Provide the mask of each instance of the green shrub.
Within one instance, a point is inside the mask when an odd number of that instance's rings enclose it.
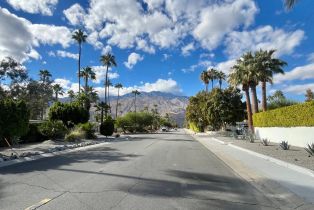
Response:
[[[200,132],[200,130],[196,124],[197,123],[191,122],[189,124],[189,128],[195,132]]]
[[[134,113],[136,112],[130,112],[125,115],[126,116],[118,117],[116,120],[116,125],[117,127],[122,129],[124,132],[126,131],[130,132],[139,131],[141,132],[146,131],[152,127],[154,122],[154,118],[152,114],[151,113],[143,112]]]
[[[305,102],[307,103],[298,104],[286,107],[276,109],[264,112],[257,113],[253,115],[253,119],[254,127],[295,127],[302,126],[307,127],[314,126],[314,102]]]
[[[12,144],[11,140],[15,137],[19,137],[24,135],[28,132],[29,116],[29,111],[24,101],[18,101],[10,99],[3,99],[5,100],[0,100],[0,144],[4,144],[5,146],[4,139],[5,137]]]
[[[53,104],[49,110],[49,119],[53,121],[60,120],[64,123],[63,124],[69,128],[73,127],[75,125],[82,123],[86,123],[89,119],[89,112],[82,106],[77,102],[67,103],[65,103],[57,102]]]
[[[78,141],[84,138],[85,138],[86,133],[83,130],[79,129],[74,129],[70,131],[70,133],[65,135],[65,141],[71,142]]]
[[[77,127],[85,133],[84,138],[89,139],[93,139],[97,138],[95,134],[95,125],[93,123],[87,122],[88,123],[81,124],[80,123]]]
[[[104,121],[100,126],[100,134],[104,135],[105,136],[111,136],[113,134],[114,130],[114,122],[109,116],[108,118],[104,120]]]
[[[39,130],[39,126],[42,124],[29,124],[29,129],[26,135],[22,136],[20,139],[21,139],[23,143],[37,142],[41,142],[49,138],[46,137],[48,136],[44,136]]]
[[[51,139],[63,138],[65,135],[67,131],[67,129],[62,122],[63,121],[48,121],[46,122],[45,122],[39,126],[39,130],[42,135],[46,136]]]

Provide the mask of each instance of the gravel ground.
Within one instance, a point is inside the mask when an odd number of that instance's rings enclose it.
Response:
[[[265,146],[258,140],[257,140],[253,143],[243,140],[235,140],[234,138],[219,136],[216,135],[215,137],[220,140],[227,142],[232,143],[237,146],[254,151],[255,152],[276,158],[290,163],[304,167],[310,169],[314,171],[314,156],[309,156],[305,149],[300,147],[291,146],[289,150],[284,150],[280,148],[279,144],[271,142],[269,146]]]

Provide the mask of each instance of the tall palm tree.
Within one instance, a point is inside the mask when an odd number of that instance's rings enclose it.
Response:
[[[229,81],[230,85],[236,88],[237,86],[242,85],[242,89],[245,93],[246,99],[246,103],[247,113],[248,123],[249,129],[253,132],[254,132],[253,128],[252,113],[250,97],[249,90],[249,82],[250,82],[248,73],[247,72],[247,68],[243,63],[242,59],[238,59],[236,65],[233,66],[231,74],[229,74]]]
[[[92,68],[88,66],[84,68],[83,68],[81,72],[81,77],[83,77],[85,81],[85,87],[84,87],[86,94],[88,90],[88,79],[96,80],[94,79],[96,79],[96,75]]]
[[[207,71],[208,75],[208,77],[211,81],[212,85],[212,90],[213,88],[213,84],[215,79],[217,79],[217,73],[218,71],[213,68],[212,68]]]
[[[61,84],[54,84],[53,87],[52,86],[55,96],[55,100],[58,101],[58,97],[59,95],[63,95],[64,93],[63,88],[59,85]]]
[[[201,81],[202,80],[205,85],[205,91],[208,92],[208,88],[209,80],[208,72],[205,70],[203,71],[202,72],[200,76]]]
[[[75,31],[73,35],[72,34],[72,39],[74,39],[78,44],[79,48],[79,52],[78,67],[78,71],[79,87],[79,94],[80,92],[80,81],[81,73],[80,75],[81,63],[81,57],[82,43],[86,42],[87,36],[80,28],[79,30]]]
[[[108,104],[110,108],[110,112],[111,114],[110,100],[110,87],[113,85],[111,81],[108,79],[106,83],[105,81],[105,85],[107,88],[107,96]]]
[[[135,110],[135,114],[136,112],[136,101],[137,95],[140,95],[140,92],[138,90],[134,90],[133,89],[132,94],[134,94],[135,100],[134,99]]]
[[[75,94],[73,90],[68,90],[68,92],[67,92],[71,102],[73,102],[74,97],[75,99]]]
[[[116,66],[117,66],[115,59],[115,56],[109,53],[105,54],[107,55],[102,55],[100,59],[101,63],[106,66],[106,73],[105,80],[105,84],[109,84],[108,81],[108,73],[109,67]],[[105,86],[105,103],[107,103],[107,88],[109,87]]]
[[[222,86],[222,82],[226,79],[226,74],[224,72],[220,71],[218,71],[217,76],[218,82],[219,80],[219,84],[220,90]]]
[[[284,69],[283,71],[282,67],[288,64],[284,61],[273,57],[275,50],[263,51],[265,50],[260,50],[255,53],[255,63],[257,70],[258,78],[262,85],[262,105],[263,111],[267,111],[267,103],[266,88],[267,82],[271,84],[273,83],[273,75],[276,74],[281,73],[279,74],[284,74]]]
[[[44,69],[45,70],[40,70],[39,73],[40,81],[42,81],[44,83],[49,83],[52,75],[51,74],[49,71]]]
[[[290,10],[291,8],[292,10],[292,7],[296,4],[298,0],[285,0],[285,4],[286,8]]]
[[[103,102],[99,102],[95,107],[96,107],[96,110],[101,112],[100,117],[101,125],[103,122],[104,116],[104,112],[106,113],[109,108],[107,104]]]
[[[116,113],[115,119],[117,119],[118,113],[119,98],[120,96],[120,89],[124,88],[123,87],[123,86],[121,83],[117,83],[115,86],[115,87],[118,91],[117,97],[116,110],[115,115]]]

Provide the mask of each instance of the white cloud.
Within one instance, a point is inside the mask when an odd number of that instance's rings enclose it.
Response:
[[[137,86],[123,87],[123,89],[120,89],[120,95],[124,95],[128,93],[130,93],[135,89],[140,91],[141,92],[147,92],[158,91],[167,93],[180,94],[182,93],[182,89],[181,89],[176,81],[170,78],[171,79],[166,80],[162,79],[158,79],[156,82],[152,83],[141,83],[141,85]],[[96,87],[95,89],[101,97],[104,97],[104,87]],[[110,87],[110,95],[116,96],[118,92],[116,88],[112,87],[111,89]]]
[[[313,63],[306,65],[297,67],[288,72],[284,72],[286,73],[284,75],[280,74],[276,74],[274,77],[274,83],[280,83],[288,81],[297,80],[301,80],[314,79],[314,63]]]
[[[182,55],[185,56],[189,56],[192,50],[193,51],[195,48],[194,43],[190,43],[185,46],[181,48]]]
[[[56,53],[51,51],[47,54],[50,56],[56,57],[69,58],[73,59],[78,60],[79,56],[79,54],[74,54],[66,51],[58,50]]]
[[[311,62],[314,62],[314,53],[310,53],[308,56],[307,60]]]
[[[124,62],[124,64],[127,68],[132,69],[138,62],[143,60],[144,58],[140,55],[136,53],[132,52],[134,53],[131,53],[128,57],[128,61],[126,62]]]
[[[286,92],[293,93],[299,95],[305,95],[307,89],[309,89],[314,90],[314,83],[310,83],[308,84],[292,85],[288,85],[288,86],[283,88],[283,91]]]
[[[63,11],[64,14],[71,25],[79,25],[83,23],[84,22],[84,18],[86,14],[85,15],[85,10],[82,8],[80,4],[76,3],[69,8]]]
[[[108,53],[111,53],[112,51],[112,47],[109,45],[108,45],[102,49],[102,55],[104,55]]]
[[[65,79],[61,78],[56,78],[53,83],[54,84],[58,84],[65,90],[66,90],[70,89],[71,85],[72,84],[70,80]]]
[[[300,44],[304,37],[304,31],[300,30],[293,31],[291,32],[285,31],[281,29],[275,29],[268,25],[268,26],[261,27],[255,30],[249,31],[235,32],[231,32],[226,39],[225,43],[226,47],[226,52],[230,57],[235,58],[241,56],[244,52],[249,51],[255,51],[261,49],[268,50],[272,49],[276,49],[276,55],[278,56],[285,55],[293,53],[294,49]]]
[[[93,80],[94,83],[98,84],[104,81],[105,79],[106,67],[104,66],[92,66],[92,68],[94,71],[96,75],[96,80]],[[112,70],[110,67],[108,73],[108,78],[111,79],[117,79],[119,76],[120,75],[116,72],[112,72]]]
[[[72,42],[71,35],[72,37],[71,31],[67,27],[41,24],[33,24],[29,21],[23,18],[21,18],[11,13],[7,9],[1,8],[0,9],[0,59],[4,57],[10,56],[22,62],[26,61],[29,58],[38,59],[42,58],[37,51],[33,48],[41,45],[42,44],[52,45],[59,44],[64,47],[68,47]],[[11,35],[14,34],[14,37]]]
[[[21,10],[30,13],[35,14],[40,13],[44,15],[52,16],[53,15],[53,11],[55,8],[58,2],[58,0],[6,0],[13,8],[17,10]]]
[[[203,9],[200,16],[200,22],[196,27],[193,32],[194,37],[199,40],[202,46],[207,49],[211,50],[217,47],[220,43],[226,34],[241,26],[241,25],[248,26],[254,21],[255,14],[259,11],[258,10],[254,2],[250,0],[236,0],[222,3],[218,5],[214,5]]]
[[[236,64],[236,60],[234,59],[230,59],[232,60],[226,60],[228,61],[221,62],[215,65],[214,68],[225,73],[225,74],[229,74],[231,72],[231,68]]]
[[[198,60],[200,61],[196,64],[190,66],[190,67],[182,69],[181,71],[185,73],[193,72],[198,69],[201,68],[206,68],[206,69],[210,67],[211,65],[212,67],[212,62],[207,60]]]

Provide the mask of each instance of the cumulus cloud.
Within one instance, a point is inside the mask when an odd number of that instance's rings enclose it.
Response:
[[[158,91],[167,93],[180,94],[182,93],[182,90],[176,81],[170,78],[168,80],[160,79],[152,83],[144,83],[138,86],[123,87],[123,89],[120,89],[120,95],[124,95],[130,93],[135,89],[141,92],[147,92]],[[104,87],[96,87],[95,89],[98,93],[100,97],[104,97]],[[116,88],[112,87],[111,89],[110,87],[110,95],[116,96],[118,92]]]
[[[249,31],[236,32],[236,31],[230,33],[226,39],[225,43],[226,47],[226,52],[230,57],[235,58],[247,51],[253,51],[261,49],[268,50],[272,49],[276,49],[277,56],[285,55],[293,53],[294,49],[300,44],[304,37],[304,31],[300,30],[292,31],[285,31],[281,29],[275,29],[271,26],[267,26],[261,27],[255,30]]]
[[[299,80],[301,80],[314,79],[314,63],[312,63],[304,66],[300,66],[293,69],[290,71],[284,73],[286,74],[276,74],[274,77],[274,83],[280,83],[288,81]]]
[[[41,57],[37,51],[33,48],[42,45],[40,44],[51,45],[59,44],[64,47],[68,47],[72,42],[71,35],[71,31],[67,27],[61,26],[50,25],[42,24],[33,24],[29,21],[23,18],[21,18],[11,13],[6,9],[0,7],[0,47],[0,58],[10,56],[22,62],[29,58],[40,59]],[[11,35],[14,34],[14,37]]]
[[[236,1],[231,1],[221,4],[207,7],[202,10],[201,14],[201,18],[199,23],[196,27],[193,32],[194,37],[199,40],[203,47],[211,50],[217,47],[226,34],[240,27],[241,25],[248,26],[254,21],[255,14],[259,11],[258,10],[254,2],[250,0],[234,0]]]
[[[58,2],[58,0],[6,0],[8,4],[10,4],[14,9],[19,10],[33,14],[35,14],[39,13],[43,15],[51,16],[53,15],[53,11],[55,8]]]
[[[218,70],[223,72],[228,75],[231,71],[231,68],[236,64],[236,60],[234,59],[230,59],[232,60],[226,60],[228,61],[221,62],[215,65],[214,68]]]
[[[144,58],[140,55],[136,53],[132,52],[134,53],[131,53],[128,57],[128,61],[126,62],[124,62],[124,64],[127,68],[132,69],[138,62],[143,60]]]
[[[75,54],[65,51],[59,50],[55,53],[56,52],[51,51],[48,53],[50,57],[51,56],[56,57],[69,58],[73,59],[78,60],[79,56],[79,54]]]
[[[81,6],[80,4],[76,3],[69,8],[63,11],[64,14],[67,19],[71,25],[79,25],[83,23],[85,15],[85,11]]]
[[[305,94],[307,89],[309,89],[314,90],[314,83],[310,83],[306,84],[292,85],[289,85],[283,88],[283,91],[286,92],[287,92],[299,95],[303,95]]]
[[[185,56],[189,56],[192,50],[193,51],[195,48],[194,43],[189,43],[189,44],[181,48],[182,55]]]
[[[106,67],[104,66],[94,66],[90,67],[92,68],[96,75],[96,80],[92,81],[97,84],[98,84],[104,81],[105,81],[105,79]],[[117,72],[113,72],[111,68],[109,68],[108,74],[108,78],[111,79],[116,79],[120,76],[119,75]]]

